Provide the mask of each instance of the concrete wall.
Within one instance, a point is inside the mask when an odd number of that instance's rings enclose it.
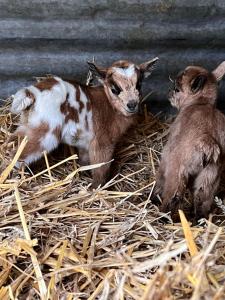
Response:
[[[90,60],[94,55],[99,64],[107,65],[116,60],[124,58],[140,62],[159,56],[160,60],[154,73],[144,86],[145,92],[152,88],[155,92],[150,98],[150,104],[153,108],[160,109],[166,107],[164,103],[168,88],[168,75],[173,76],[188,64],[198,64],[203,65],[211,69],[225,58],[225,0],[219,0],[117,0],[95,0],[0,0],[0,98],[6,97],[29,82],[35,76],[51,73],[59,76],[85,78],[87,71],[86,60]],[[222,93],[225,89],[225,84],[221,84]]]

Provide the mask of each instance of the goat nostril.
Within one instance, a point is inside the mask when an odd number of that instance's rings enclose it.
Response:
[[[127,103],[127,106],[129,110],[134,111],[137,106],[137,102],[135,101],[131,101]]]

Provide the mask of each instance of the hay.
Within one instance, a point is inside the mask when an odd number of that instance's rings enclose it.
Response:
[[[219,210],[220,215],[214,220],[202,220],[198,226],[191,226],[183,212],[179,211],[181,222],[173,223],[169,215],[163,215],[151,201],[155,182],[155,176],[162,148],[167,136],[168,126],[145,111],[144,120],[126,136],[122,145],[118,145],[114,167],[120,172],[104,186],[93,191],[90,189],[91,179],[87,171],[95,166],[79,167],[76,154],[70,149],[63,147],[58,151],[50,155],[44,155],[44,159],[30,170],[14,171],[13,167],[27,140],[21,143],[14,160],[10,162],[7,158],[7,151],[16,151],[14,143],[3,145],[14,129],[18,120],[9,113],[9,101],[6,101],[0,112],[0,157],[7,166],[0,178],[0,189],[1,193],[0,212],[0,299],[104,299],[118,300],[125,299],[212,299],[216,300],[225,298],[224,286],[225,282],[225,234],[223,226],[223,209]],[[224,209],[222,202],[217,200]]]

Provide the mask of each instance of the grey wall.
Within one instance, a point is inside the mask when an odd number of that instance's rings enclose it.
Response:
[[[152,108],[160,109],[166,107],[165,101],[168,88],[168,75],[173,76],[188,64],[196,64],[203,65],[211,69],[225,58],[225,0],[219,0],[125,0],[117,1],[95,0],[0,0],[0,97],[5,97],[13,93],[20,87],[24,86],[35,76],[51,73],[59,76],[85,78],[87,71],[86,60],[90,60],[94,55],[98,63],[109,65],[113,60],[128,59],[140,62],[150,59],[155,56],[159,56],[160,60],[154,73],[145,85],[145,92],[152,88],[155,92],[150,98],[150,104]],[[223,93],[225,86],[225,82],[220,86]]]

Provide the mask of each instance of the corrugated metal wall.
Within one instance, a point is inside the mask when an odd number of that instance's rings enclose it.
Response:
[[[150,102],[152,107],[159,107],[165,104],[161,101],[166,99],[169,74],[173,76],[188,64],[200,64],[212,68],[225,58],[225,0],[214,1],[210,0],[132,0],[115,1],[111,0],[86,1],[78,0],[0,0],[0,97],[5,97],[13,93],[20,87],[26,84],[32,77],[50,73],[56,74],[60,76],[85,78],[87,71],[86,60],[90,60],[94,55],[98,62],[108,66],[113,60],[127,58],[140,62],[151,58],[157,55],[160,59],[156,70],[145,86],[146,91],[152,88],[156,93],[151,96]]]

